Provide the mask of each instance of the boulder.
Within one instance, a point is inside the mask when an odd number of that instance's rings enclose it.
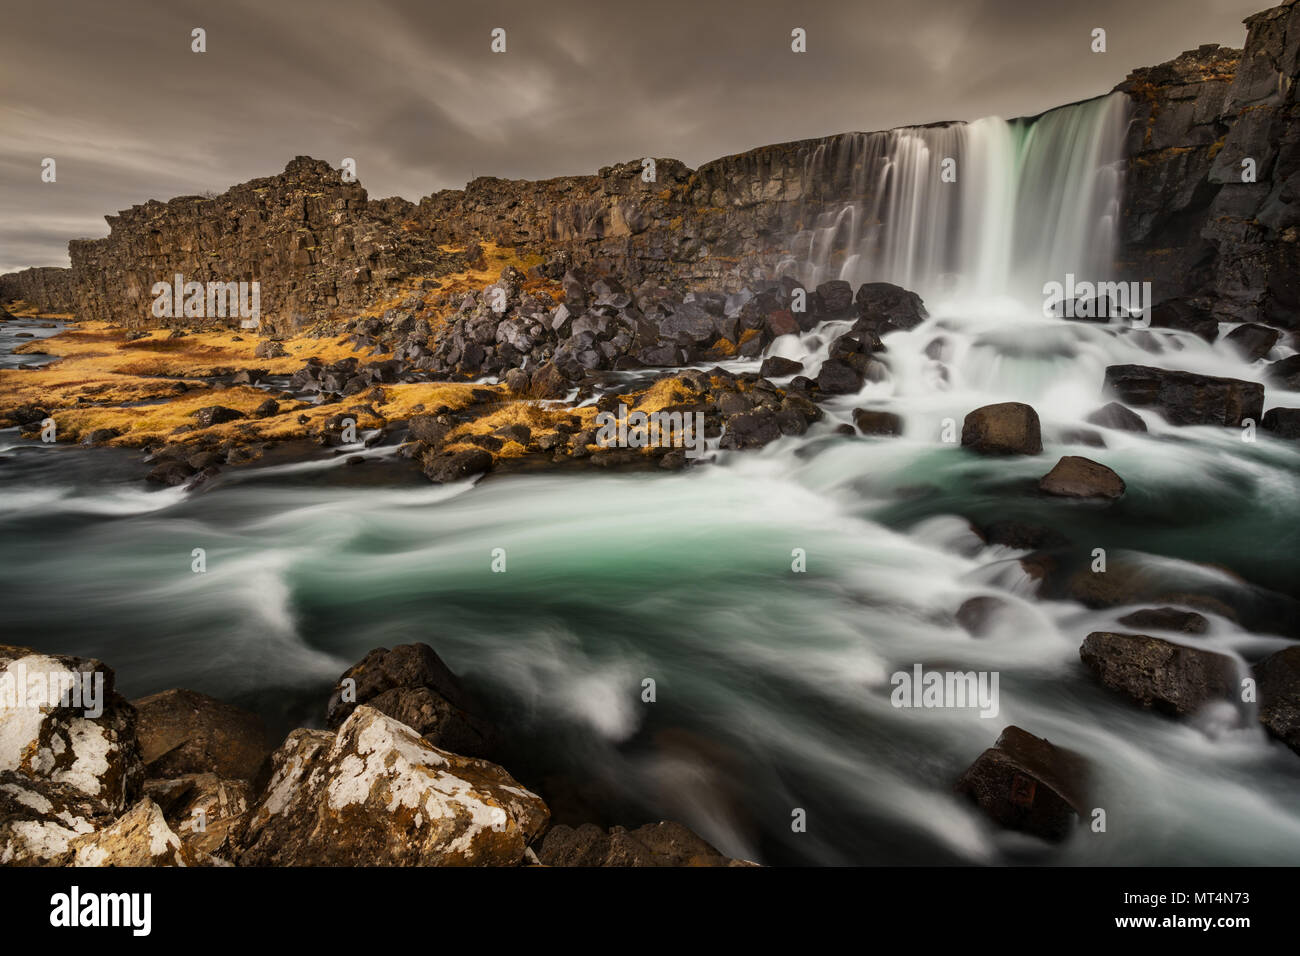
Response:
[[[251,812],[238,861],[241,865],[408,866],[518,865],[527,846],[544,830],[550,815],[544,803],[500,767],[483,760],[455,755],[437,748],[403,724],[369,706],[360,705],[335,733],[296,729],[273,756],[273,772],[265,794]]]
[[[229,861],[253,800],[253,789],[248,781],[225,779],[211,773],[200,773],[171,778],[145,781],[144,794],[160,807],[168,824],[180,838],[183,844],[201,858],[214,857]]]
[[[35,780],[68,785],[118,814],[137,798],[144,776],[136,736],[136,714],[130,704],[114,691],[115,672],[98,660],[40,654],[25,648],[0,646],[0,771],[15,771]]]
[[[884,282],[871,282],[860,286],[854,298],[862,317],[882,319],[899,329],[909,330],[921,324],[929,317],[920,296],[899,286]]]
[[[493,457],[487,450],[476,448],[430,456],[425,459],[424,474],[432,481],[438,483],[449,483],[466,479],[490,470],[493,463]]]
[[[1036,455],[1042,452],[1040,421],[1036,412],[1030,405],[1014,402],[1007,402],[982,407],[970,412],[964,419],[961,440],[962,446],[983,455]]]
[[[70,841],[67,865],[89,867],[193,866],[203,862],[193,850],[186,846],[168,824],[160,808],[146,797],[125,814],[104,829],[77,837]]]
[[[1300,754],[1300,645],[1291,645],[1273,654],[1254,666],[1254,674],[1257,684],[1260,721],[1272,735]]]
[[[477,715],[479,708],[456,676],[427,644],[417,643],[373,650],[339,677],[326,708],[326,724],[333,729],[340,726],[358,705],[367,704],[412,728],[435,746],[469,756],[480,756],[490,751],[496,734],[489,720]]]
[[[1136,365],[1108,366],[1105,375],[1105,389],[1128,405],[1155,407],[1173,425],[1201,425],[1240,426],[1244,418],[1259,421],[1263,411],[1264,387],[1257,383]]]
[[[1039,489],[1047,494],[1064,497],[1117,499],[1123,495],[1126,487],[1124,481],[1110,468],[1089,459],[1077,456],[1064,456],[1039,482]]]
[[[854,422],[858,429],[863,435],[882,436],[900,436],[903,432],[903,421],[900,415],[880,410],[870,410],[858,408],[853,411]]]
[[[1149,431],[1145,422],[1139,415],[1117,402],[1111,402],[1088,415],[1085,419],[1088,423],[1102,427],[1125,431],[1144,432]]]
[[[662,822],[643,826],[631,831],[617,825],[607,831],[589,823],[574,828],[564,825],[557,825],[548,831],[538,854],[541,864],[554,867],[707,867],[752,865],[726,857],[706,841],[681,824],[673,822]]]
[[[955,791],[975,803],[1000,826],[1030,834],[1052,842],[1059,842],[1067,838],[1080,821],[1091,814],[1086,795],[1089,773],[1087,762],[1079,755],[1012,725],[1004,729],[993,746],[983,752],[958,780]]]
[[[1277,329],[1254,323],[1247,323],[1238,327],[1226,336],[1226,340],[1248,361],[1252,362],[1265,357],[1276,343],[1281,334]]]
[[[1095,632],[1088,635],[1080,649],[1080,656],[1086,666],[1097,674],[1105,687],[1124,694],[1142,706],[1180,717],[1194,713],[1206,704],[1216,701],[1238,702],[1237,664],[1231,657],[1141,634]]]
[[[764,410],[735,414],[726,419],[725,431],[720,442],[720,447],[730,449],[741,449],[763,446],[781,437],[782,431],[774,413]]]
[[[825,394],[853,394],[861,390],[864,379],[863,374],[843,361],[828,358],[822,365],[816,381],[818,389]]]
[[[1268,365],[1265,375],[1270,383],[1290,391],[1300,391],[1300,353],[1298,353]]]
[[[224,778],[250,780],[255,778],[272,749],[262,720],[257,715],[211,697],[190,690],[171,689],[133,701],[137,714],[137,737],[148,778],[168,778],[212,772]]]
[[[198,428],[205,428],[244,418],[244,414],[234,409],[218,405],[203,407],[196,411],[194,415]]]
[[[1291,440],[1300,439],[1300,409],[1294,408],[1274,407],[1265,412],[1261,422],[1261,427],[1279,438]]]
[[[1150,323],[1153,327],[1179,330],[1190,332],[1209,342],[1214,342],[1218,336],[1218,322],[1208,311],[1182,299],[1170,299],[1153,306],[1150,311]]]
[[[764,360],[760,367],[759,374],[765,378],[780,378],[795,375],[801,372],[805,366],[800,362],[777,356],[773,356]]]

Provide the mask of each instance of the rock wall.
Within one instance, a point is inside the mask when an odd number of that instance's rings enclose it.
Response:
[[[36,269],[0,280],[0,294],[21,296],[45,306],[132,325],[153,324],[151,285],[180,273],[192,281],[260,281],[262,311],[273,330],[345,313],[390,297],[405,278],[449,272],[463,262],[438,247],[487,239],[542,254],[553,279],[574,265],[612,273],[633,285],[646,281],[733,291],[773,272],[794,235],[828,205],[867,198],[853,162],[863,134],[844,135],[769,146],[719,159],[693,170],[672,159],[656,159],[653,181],[646,181],[640,160],[606,168],[595,174],[535,182],[479,177],[462,190],[439,191],[414,205],[400,199],[369,201],[364,190],[322,162],[299,156],[279,175],[242,184],[215,198],[192,197],[143,204],[110,218],[109,238],[71,242],[72,268],[67,279]],[[1244,51],[1207,45],[1162,65],[1135,71],[1119,87],[1133,102],[1118,272],[1126,278],[1151,280],[1155,300],[1184,299],[1222,319],[1300,328],[1300,204],[1300,114],[1296,102],[1300,7],[1289,1],[1249,18]],[[1241,160],[1254,159],[1256,181],[1241,182]],[[45,278],[19,279],[34,270]]]
[[[55,267],[36,267],[0,276],[0,302],[19,300],[38,305],[48,312],[69,312],[75,309],[71,269]]]
[[[166,203],[151,201],[107,218],[111,235],[99,240],[74,240],[70,245],[72,294],[81,318],[114,320],[130,326],[158,324],[151,313],[153,284],[182,274],[186,281],[259,282],[262,319],[271,327],[294,327],[337,310],[354,310],[382,298],[407,277],[448,271],[457,261],[408,227],[416,206],[401,199],[370,201],[360,184],[343,182],[340,172],[321,161],[299,156],[279,175],[239,184],[218,197],[181,197]]]
[[[1123,215],[1123,268],[1134,277],[1152,280],[1155,301],[1185,297],[1222,320],[1260,322],[1291,329],[1300,328],[1300,248],[1297,244],[1300,207],[1300,108],[1295,100],[1300,63],[1300,6],[1290,1],[1246,19],[1249,34],[1243,51],[1207,45],[1160,66],[1135,71],[1117,88],[1132,97],[1135,112],[1127,146],[1129,159]],[[1244,159],[1254,160],[1254,182],[1243,182]]]

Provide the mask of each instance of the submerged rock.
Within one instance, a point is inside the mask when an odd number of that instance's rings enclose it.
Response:
[[[1117,402],[1111,402],[1088,415],[1085,419],[1088,423],[1102,427],[1125,431],[1144,432],[1149,431],[1145,422],[1139,415]]]
[[[1170,607],[1144,609],[1131,613],[1119,619],[1119,623],[1127,627],[1143,629],[1155,629],[1194,634],[1204,634],[1208,629],[1208,621],[1203,615],[1196,612]]]
[[[1053,842],[1063,841],[1089,812],[1086,800],[1088,765],[1081,756],[1011,724],[1004,729],[992,748],[986,749],[962,775],[956,785],[956,792],[974,802],[1000,826],[1028,833]]]
[[[544,803],[494,763],[444,752],[416,734],[414,730],[366,705],[359,706],[335,733],[297,729],[273,756],[274,771],[264,796],[251,813],[238,862],[242,865],[310,865],[315,866],[518,865],[527,846],[544,830],[550,815]]]
[[[1086,666],[1097,674],[1104,686],[1124,694],[1141,706],[1179,717],[1188,716],[1214,701],[1238,702],[1236,663],[1231,657],[1145,635],[1107,632],[1095,632],[1088,635],[1080,649],[1080,656]]]

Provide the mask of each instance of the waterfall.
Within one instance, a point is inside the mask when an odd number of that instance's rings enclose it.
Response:
[[[1009,296],[1025,303],[1041,303],[1043,283],[1072,274],[1085,279],[1111,278],[1122,184],[1122,146],[1128,107],[1123,95],[1113,94],[1025,119],[1007,121],[992,117],[969,123],[919,127],[840,137],[819,146],[807,159],[804,180],[810,184],[834,179],[847,183],[854,200],[805,209],[803,221],[810,226],[793,238],[793,254],[780,269],[810,287],[836,277],[854,283],[888,280],[920,293],[929,302],[955,297]],[[942,177],[946,165],[955,176]]]

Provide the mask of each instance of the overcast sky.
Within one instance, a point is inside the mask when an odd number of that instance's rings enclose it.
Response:
[[[1024,116],[1110,90],[1134,67],[1156,64],[1202,43],[1243,44],[1242,18],[1267,6],[1267,0],[732,0],[585,0],[354,0],[6,0],[0,46],[0,272],[32,265],[67,265],[67,239],[108,235],[103,216],[140,202],[212,190],[280,171],[295,154],[339,162],[351,156],[372,199],[397,194],[413,200],[441,188],[458,188],[475,175],[530,178],[593,172],[601,166],[649,155],[675,157],[692,166],[755,146],[840,132],[991,115]],[[807,54],[792,54],[789,35],[796,26],[807,30]],[[1089,51],[1094,26],[1107,29],[1107,53]],[[191,53],[191,29],[206,29],[207,53]],[[41,160],[57,161],[57,183],[41,183]],[[492,29],[506,29],[507,52],[490,52]]]

